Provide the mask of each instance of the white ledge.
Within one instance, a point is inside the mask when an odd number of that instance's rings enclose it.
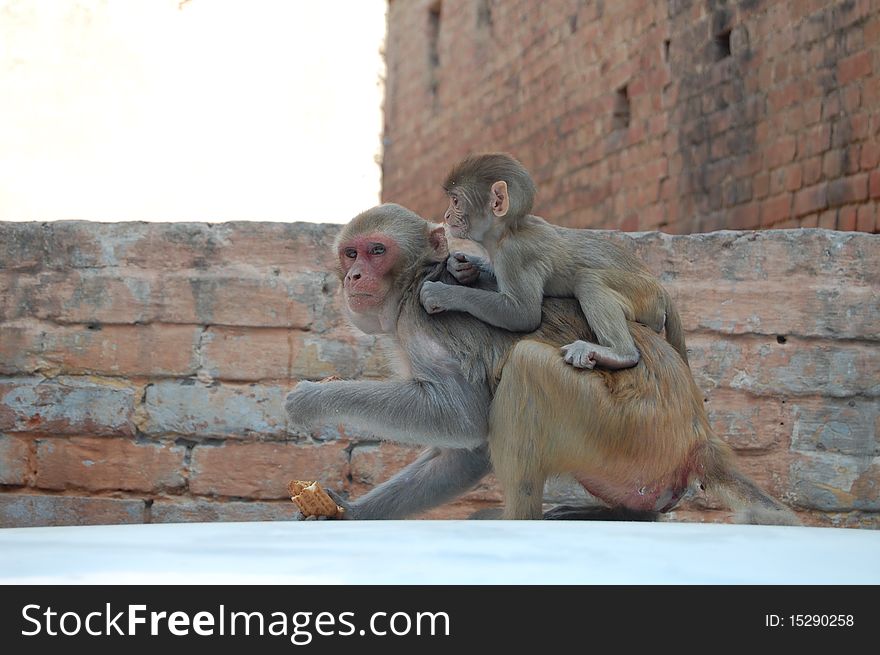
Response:
[[[350,522],[326,521],[318,522],[209,523],[0,529],[0,583],[81,584],[544,584],[880,584],[880,531],[845,529],[665,523],[595,522],[413,521]]]

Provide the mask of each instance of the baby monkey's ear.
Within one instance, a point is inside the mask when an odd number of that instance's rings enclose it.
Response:
[[[494,215],[499,218],[505,216],[509,210],[509,197],[507,183],[502,180],[494,182],[490,191],[490,207]]]

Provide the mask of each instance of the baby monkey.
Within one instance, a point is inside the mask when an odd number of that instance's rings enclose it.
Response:
[[[558,227],[531,213],[536,187],[523,165],[508,154],[494,153],[470,156],[454,167],[443,184],[450,201],[444,219],[453,236],[477,241],[487,250],[491,261],[457,252],[450,256],[446,266],[458,281],[468,286],[480,280],[480,287],[497,285],[497,291],[426,281],[421,290],[421,304],[430,313],[455,310],[469,313],[487,323],[512,331],[533,331],[540,325],[542,297],[576,297],[599,343],[578,340],[561,348],[565,362],[577,368],[591,369],[597,366],[615,370],[635,366],[640,358],[626,321],[639,322],[658,332],[666,328],[666,339],[687,363],[683,331],[679,315],[665,289],[635,256],[608,240],[587,230]]]

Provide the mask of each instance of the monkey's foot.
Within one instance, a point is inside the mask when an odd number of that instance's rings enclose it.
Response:
[[[564,361],[574,367],[584,369],[593,369],[596,365],[613,370],[632,367],[638,363],[640,356],[637,351],[633,354],[621,354],[609,348],[600,345],[578,340],[561,348]]]
[[[600,346],[583,341],[576,341],[561,348],[564,361],[568,364],[576,368],[585,369],[593,369],[597,363],[595,357],[595,349]]]

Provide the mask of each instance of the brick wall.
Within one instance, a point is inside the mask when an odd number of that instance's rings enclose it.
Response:
[[[406,205],[428,217],[439,218],[446,204],[439,185],[451,164],[470,151],[505,150],[520,158],[533,174],[539,191],[535,212],[560,225],[685,233],[730,229],[813,227],[880,232],[880,4],[875,0],[671,0],[663,3],[646,0],[391,0],[389,8],[383,197]]]
[[[419,449],[380,443],[373,437],[331,426],[309,436],[287,432],[281,400],[297,380],[337,374],[350,379],[388,376],[378,340],[348,328],[341,314],[329,250],[337,226],[274,223],[162,224],[59,222],[0,224],[0,526],[217,520],[284,520],[292,514],[285,488],[289,478],[318,478],[332,488],[358,496],[414,458]],[[715,428],[738,450],[744,468],[767,489],[800,509],[806,522],[822,525],[880,526],[880,236],[817,230],[675,236],[654,233],[610,235],[631,245],[676,297],[685,322],[692,366]],[[430,517],[462,517],[499,503],[498,487],[491,479],[458,502],[431,512]],[[679,520],[727,520],[728,513],[692,503],[672,515]],[[575,492],[561,483],[550,490],[552,498],[566,499]]]

